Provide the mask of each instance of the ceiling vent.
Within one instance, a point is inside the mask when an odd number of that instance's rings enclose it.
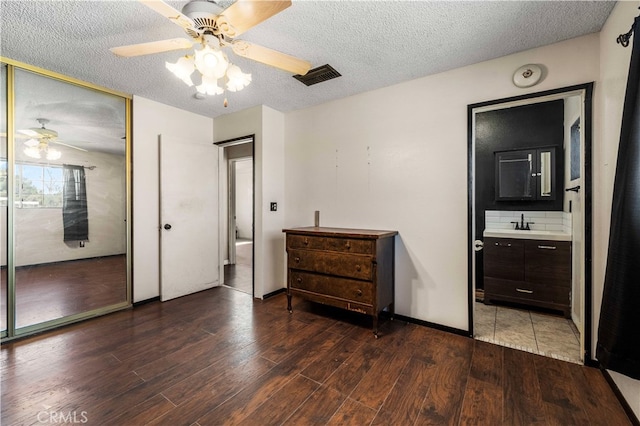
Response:
[[[310,86],[322,82],[336,78],[341,76],[341,74],[328,64],[309,70],[305,75],[294,75],[293,77],[307,86]]]

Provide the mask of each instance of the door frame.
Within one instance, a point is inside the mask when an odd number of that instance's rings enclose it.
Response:
[[[225,148],[252,142],[252,150],[251,154],[252,162],[252,265],[252,297],[255,297],[255,257],[256,249],[255,240],[256,242],[255,233],[256,205],[255,201],[256,195],[256,163],[255,154],[256,138],[254,133],[248,135],[216,142],[213,144],[221,148],[221,154],[219,157],[219,174],[224,173],[222,165],[225,161]],[[220,230],[220,235],[227,232],[227,245],[230,246],[232,239],[231,235],[231,209],[229,202],[231,197],[230,188],[230,170],[225,166],[225,170],[227,174],[227,183],[226,188],[220,187],[219,196],[219,200],[220,218],[224,214],[227,218],[227,229],[224,229],[224,221],[220,220],[219,224]],[[220,239],[220,247],[219,254],[220,265],[224,268],[224,245],[222,239]],[[223,197],[227,197],[227,212],[221,212],[223,204]],[[220,284],[224,284],[224,272],[222,272]],[[235,235],[234,233],[233,240],[235,243]],[[228,249],[230,253],[230,247]]]
[[[476,110],[504,104],[530,103],[541,102],[541,98],[559,98],[572,92],[579,93],[584,96],[584,124],[584,174],[582,182],[584,193],[584,230],[584,258],[583,271],[584,280],[583,297],[584,305],[582,306],[584,318],[584,345],[581,349],[585,365],[596,365],[592,358],[592,263],[593,254],[592,217],[592,175],[593,171],[592,158],[593,116],[593,82],[512,97],[493,100],[467,105],[468,164],[467,169],[468,193],[468,218],[467,222],[468,236],[468,322],[469,336],[473,338],[474,334],[475,273],[475,252],[474,248],[475,232],[475,210],[474,206],[475,196],[474,190],[475,174],[475,121],[474,116]]]

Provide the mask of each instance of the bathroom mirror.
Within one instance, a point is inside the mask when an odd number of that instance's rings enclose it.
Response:
[[[502,151],[495,152],[495,197],[496,201],[517,200],[521,201],[532,200],[555,200],[555,147],[546,147],[533,149]]]

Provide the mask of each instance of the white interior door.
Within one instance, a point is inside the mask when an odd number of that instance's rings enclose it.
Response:
[[[219,253],[218,168],[218,148],[214,145],[193,144],[162,135],[160,139],[160,268],[160,298],[164,301],[213,287],[220,283]]]

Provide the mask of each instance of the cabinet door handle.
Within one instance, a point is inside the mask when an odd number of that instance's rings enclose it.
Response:
[[[525,289],[516,288],[516,291],[521,293],[532,294],[533,292],[533,290],[529,290]]]
[[[541,249],[555,250],[556,248],[556,246],[550,246],[542,245],[538,245],[538,248]]]

